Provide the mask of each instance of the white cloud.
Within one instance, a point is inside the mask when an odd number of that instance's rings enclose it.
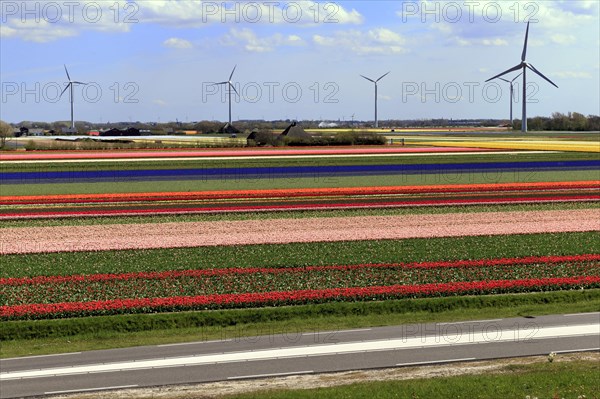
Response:
[[[37,22],[34,20],[24,22],[8,21],[7,24],[0,26],[0,37],[5,38],[18,38],[25,41],[29,41],[39,43],[46,43],[63,38],[75,36],[78,34],[76,30],[56,26],[43,20]]]
[[[337,24],[363,24],[363,16],[354,9],[348,10],[338,3],[334,2],[322,3],[312,1],[300,0],[289,2],[252,2],[236,1],[222,2],[195,0],[153,0],[149,1],[138,1],[143,22],[171,25],[200,27],[210,24],[216,23],[239,24],[243,23],[252,24],[295,24],[306,25]]]
[[[574,35],[564,34],[555,34],[550,37],[551,41],[558,44],[565,45],[572,44],[576,42],[576,38]]]
[[[378,54],[388,54],[392,53],[396,54],[408,52],[405,46],[407,40],[397,33],[385,28],[377,28],[364,32],[356,30],[342,31],[335,32],[334,36],[313,35],[313,42],[319,46],[351,51],[359,55]]]
[[[571,79],[588,79],[592,78],[592,76],[589,72],[579,71],[558,71],[560,72],[555,72],[550,74],[551,76],[555,76],[560,78]]]
[[[482,39],[481,42],[484,46],[504,46],[508,45],[508,42],[506,40],[498,38],[494,38],[496,39]]]
[[[40,43],[45,43],[69,37],[77,36],[84,31],[121,32],[128,32],[135,19],[130,15],[120,15],[116,16],[110,7],[114,7],[115,2],[110,0],[98,0],[92,1],[88,0],[76,2],[59,2],[47,0],[37,0],[36,2],[16,4],[16,8],[6,9],[13,11],[2,16],[3,22],[0,28],[0,36],[4,38],[11,38]]]
[[[184,39],[178,38],[169,38],[163,42],[163,45],[170,48],[179,49],[188,49],[193,47],[192,43],[189,41]]]
[[[290,35],[286,36],[279,33],[265,37],[259,37],[251,29],[245,28],[241,29],[233,28],[221,40],[221,44],[232,46],[241,45],[246,51],[253,52],[269,52],[274,50],[278,47],[285,46],[300,46],[305,44],[304,40],[300,37],[296,35]]]
[[[509,44],[506,40],[498,38],[492,39],[466,39],[456,36],[451,39],[456,43],[461,46],[471,46],[475,45],[492,46],[505,46]]]
[[[163,100],[159,99],[155,99],[154,101],[153,99],[153,104],[158,105],[162,107],[166,106],[167,104],[167,102]]]
[[[543,1],[533,2],[528,0],[498,1],[481,0],[468,3],[442,0],[436,1],[411,2],[409,6],[402,6],[402,11],[395,12],[401,21],[419,23],[429,31],[452,44],[457,44],[462,46],[477,45],[493,46],[522,44],[525,31],[525,23],[531,20],[530,43],[535,45],[531,39],[544,38],[546,44],[552,43],[564,45],[571,44],[583,36],[573,33],[577,28],[596,26],[591,32],[593,38],[597,36],[598,17],[600,2],[596,0],[579,0]],[[456,12],[457,6],[461,14],[457,17]]]

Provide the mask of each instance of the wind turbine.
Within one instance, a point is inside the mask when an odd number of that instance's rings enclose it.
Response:
[[[375,80],[369,78],[363,75],[359,75],[365,79],[374,83],[375,89],[375,128],[379,127],[378,126],[377,106],[377,104],[378,94],[377,96],[378,87],[377,83],[384,77],[390,73],[389,71]]]
[[[65,92],[66,90],[70,88],[70,96],[71,118],[71,131],[74,131],[75,127],[74,120],[74,95],[73,88],[75,84],[87,85],[87,83],[85,83],[77,81],[72,81],[71,79],[68,71],[66,65],[64,65],[65,71],[68,78],[69,82],[61,93],[59,99],[63,97],[62,96]]]
[[[232,88],[239,97],[239,94],[232,83],[231,80],[237,66],[236,64],[233,69],[228,80],[229,81],[218,82],[220,83],[215,83],[215,85],[228,85],[229,91],[229,96],[228,100],[229,104],[229,126],[231,126],[232,119],[231,106],[231,90]]]
[[[521,132],[527,132],[527,124],[526,101],[526,72],[527,68],[528,68],[535,73],[544,79],[557,88],[559,87],[546,77],[531,64],[525,61],[526,57],[528,37],[529,26],[529,22],[528,20],[526,31],[523,50],[521,58],[521,63],[489,79],[486,82],[502,76],[511,72],[517,71],[521,69],[523,78],[522,99],[522,125]]]
[[[514,86],[514,82],[522,73],[517,74],[512,80],[508,80],[500,77],[499,79],[508,83],[509,83],[510,89],[510,124],[512,129],[513,121],[513,114]]]

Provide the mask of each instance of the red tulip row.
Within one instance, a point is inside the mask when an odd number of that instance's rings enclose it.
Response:
[[[0,214],[0,219],[35,219],[42,218],[95,216],[119,216],[181,214],[210,213],[237,212],[288,211],[295,210],[325,210],[346,209],[407,207],[412,206],[477,205],[491,205],[513,203],[535,203],[583,201],[600,201],[600,195],[595,194],[587,195],[569,195],[534,197],[518,197],[476,198],[463,198],[428,200],[408,200],[396,201],[332,203],[291,204],[273,205],[250,205],[216,206],[172,207],[151,208],[109,209],[54,211],[32,211],[6,212]]]
[[[261,148],[257,149],[247,148],[228,149],[224,148],[217,148],[194,150],[189,149],[179,150],[172,149],[160,150],[134,150],[130,149],[124,150],[97,151],[77,150],[12,152],[0,154],[0,160],[4,161],[41,160],[90,159],[113,159],[117,160],[137,158],[175,158],[198,157],[217,157],[246,156],[250,158],[260,156],[315,155],[336,155],[407,153],[443,153],[466,152],[492,152],[498,150],[482,148],[460,147],[409,147],[393,146],[377,147],[353,146],[351,147],[313,147],[309,149],[285,148]]]
[[[493,294],[515,292],[600,287],[600,276],[578,276],[574,277],[482,281],[468,282],[453,282],[434,284],[380,286],[367,287],[285,291],[235,294],[222,294],[160,298],[123,299],[99,301],[5,306],[0,307],[0,319],[7,320],[29,318],[54,318],[78,316],[144,312],[193,310],[235,307],[274,306],[309,303],[315,303],[334,300],[380,300],[413,297],[459,295],[472,294]]]
[[[192,192],[164,192],[130,193],[84,194],[45,195],[27,196],[0,196],[0,205],[46,204],[67,203],[88,203],[158,201],[177,201],[256,198],[260,199],[279,198],[314,197],[374,195],[416,194],[439,193],[461,193],[484,192],[491,193],[511,191],[581,190],[595,190],[596,195],[600,186],[600,181],[576,181],[572,182],[538,182],[516,183],[475,184],[439,185],[405,186],[359,187],[325,188],[306,188],[255,190],[202,191]]]
[[[580,255],[548,256],[533,256],[517,258],[507,258],[421,262],[347,265],[321,266],[266,268],[222,268],[191,270],[175,270],[156,272],[139,272],[115,274],[102,274],[55,276],[43,276],[19,278],[0,278],[0,286],[16,286],[29,285],[60,284],[78,282],[103,282],[107,281],[140,279],[144,280],[157,279],[170,279],[182,277],[202,277],[264,273],[262,274],[299,273],[330,271],[346,271],[367,268],[371,269],[376,268],[426,269],[443,268],[489,267],[504,265],[553,264],[569,262],[591,262],[600,260],[600,254],[584,254]]]

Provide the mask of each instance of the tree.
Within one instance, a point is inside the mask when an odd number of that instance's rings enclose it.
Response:
[[[1,120],[0,121],[0,148],[2,148],[5,146],[6,140],[8,137],[12,137],[13,135],[13,128],[7,123]]]
[[[583,131],[588,130],[588,121],[586,117],[582,114],[575,112],[574,111],[571,115],[571,128],[576,131]]]

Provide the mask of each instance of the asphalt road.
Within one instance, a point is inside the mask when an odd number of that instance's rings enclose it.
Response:
[[[111,389],[194,383],[376,368],[381,368],[536,355],[546,355],[552,352],[600,351],[600,312],[583,314],[542,316],[534,318],[517,318],[449,323],[435,323],[325,332],[305,333],[295,330],[282,334],[253,337],[240,337],[221,340],[53,355],[18,358],[0,360],[0,397],[5,398],[97,391]]]

